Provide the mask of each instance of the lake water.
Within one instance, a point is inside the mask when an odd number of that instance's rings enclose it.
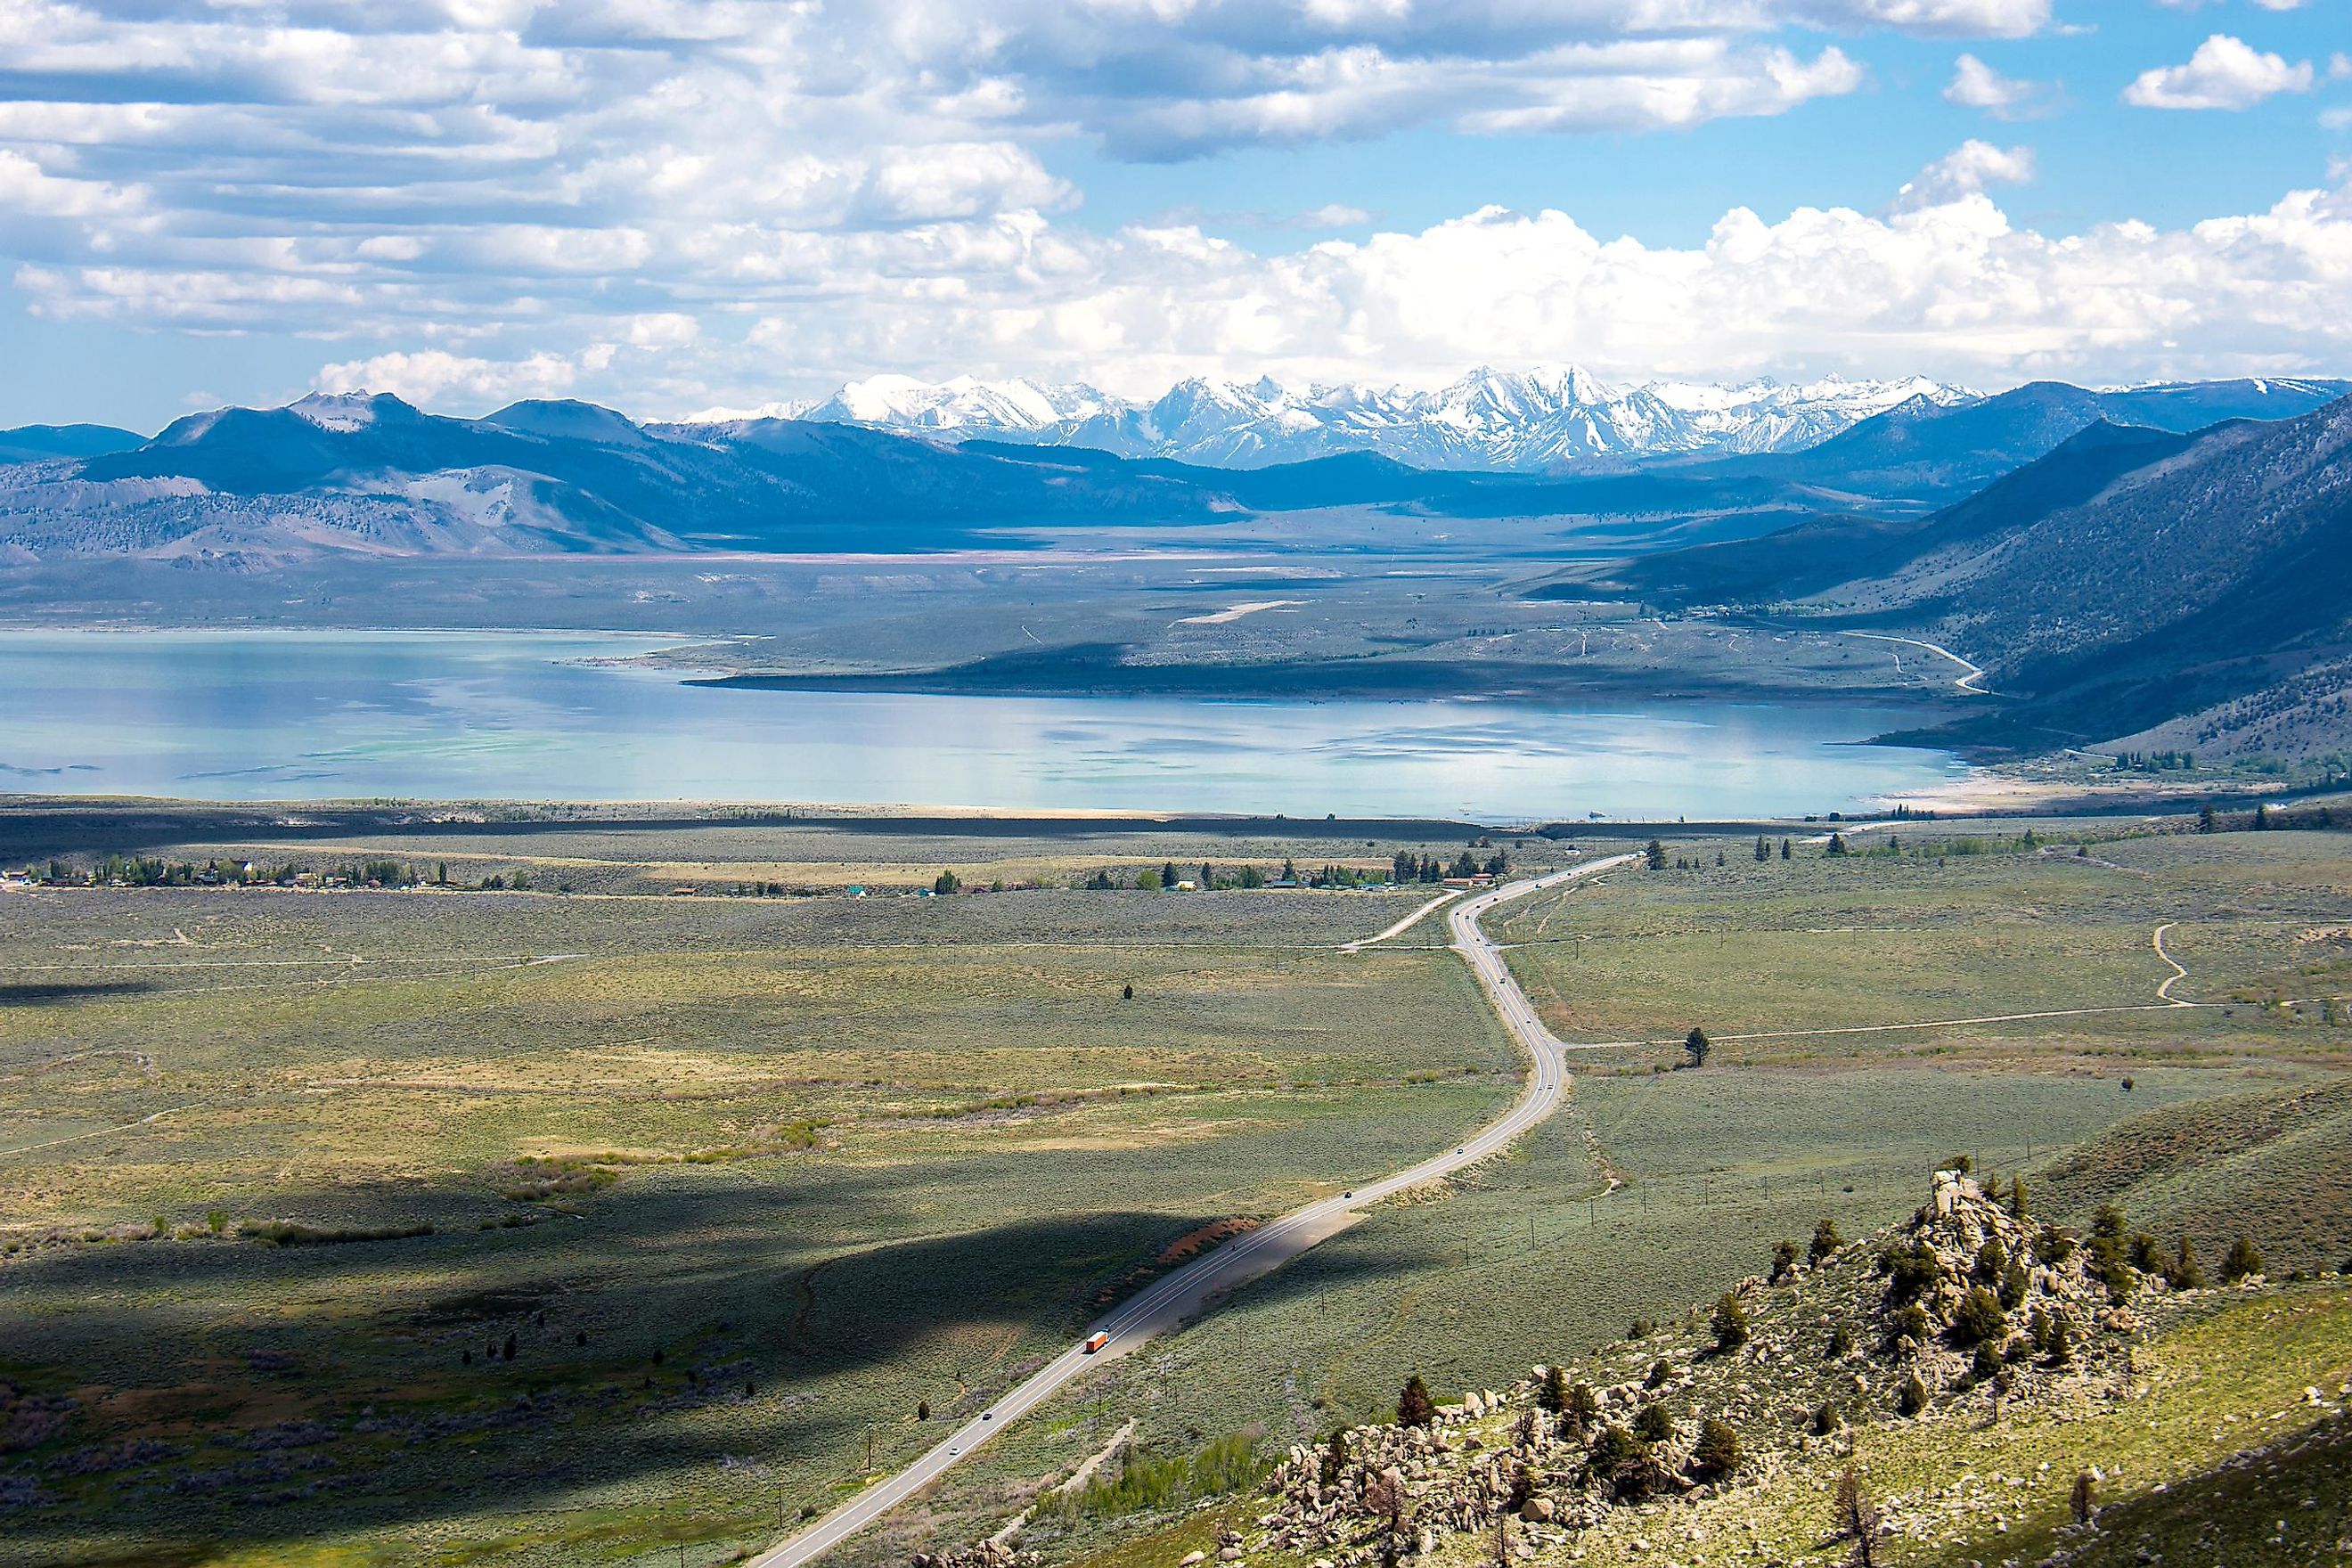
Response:
[[[1054,698],[721,689],[683,684],[679,673],[589,663],[661,646],[660,638],[496,633],[0,631],[0,792],[152,795],[217,800],[366,798],[760,801],[1045,810],[1114,809],[1521,820],[1607,816],[1696,818],[1851,810],[1874,798],[1932,791],[1967,771],[1943,753],[1851,743],[1906,721],[1901,714],[1858,709],[1684,703],[1580,710],[1478,701],[1242,700],[1076,696]]]

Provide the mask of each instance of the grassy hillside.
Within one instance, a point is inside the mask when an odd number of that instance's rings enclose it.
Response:
[[[40,913],[0,940],[0,1204],[12,1216],[0,1285],[12,1321],[0,1485],[33,1560],[314,1563],[651,1562],[685,1542],[704,1561],[773,1538],[778,1508],[824,1507],[896,1461],[995,1388],[1213,1222],[1248,1218],[1452,1141],[1508,1095],[1512,1058],[1458,963],[1423,925],[1384,950],[1335,951],[1418,905],[1420,895],[1010,892],[941,900],[252,892],[196,889],[0,894]],[[2053,1219],[2116,1195],[2165,1246],[2189,1233],[2211,1268],[2240,1228],[2284,1267],[2327,1258],[2327,1173],[2342,1169],[2341,1028],[2298,1002],[2330,985],[2350,870],[2330,834],[2125,835],[2054,845],[1977,826],[1904,825],[1899,853],[1753,860],[1747,841],[1676,841],[1692,870],[1630,873],[1495,922],[1563,1034],[1666,1042],[1582,1053],[1570,1107],[1503,1159],[1392,1205],[1141,1353],[1104,1366],[841,1557],[852,1568],[992,1534],[1128,1426],[1138,1455],[1173,1467],[1250,1432],[1266,1453],[1381,1416],[1411,1371],[1443,1390],[1502,1385],[1559,1355],[1655,1358],[1622,1338],[1636,1318],[1688,1339],[1684,1318],[1829,1218],[1853,1237],[1911,1212],[1926,1168],[1957,1152],[2027,1179]],[[459,823],[403,852],[552,871],[556,843],[618,885],[688,865],[827,867],[906,880],[932,868],[1224,860],[1259,848],[1109,827],[1090,842],[730,823],[509,838]],[[1840,1028],[1979,1012],[1990,1001],[2152,1006],[2158,920],[2200,1008],[1739,1042],[1743,1024]],[[1040,1521],[1032,1537],[1064,1559],[1166,1521],[1151,1507]],[[1724,1037],[1706,1069],[1670,1071],[1692,1021]]]
[[[1259,1493],[1184,1523],[1082,1550],[1076,1561],[1093,1568],[1174,1561],[1184,1549],[1226,1543],[1251,1564],[1380,1562],[1387,1507],[1367,1494],[1381,1466],[1398,1462],[1406,1560],[1465,1568],[1505,1552],[1511,1561],[1604,1565],[1864,1562],[1840,1489],[1851,1475],[1876,1563],[2334,1563],[2352,1505],[2345,1409],[2352,1370],[2352,1292],[2340,1282],[2171,1291],[2149,1282],[2129,1313],[2092,1323],[2058,1360],[2015,1337],[1997,1375],[1965,1370],[1969,1356],[1930,1321],[1925,1342],[1888,1330],[1899,1318],[1875,1258],[1934,1228],[1917,1222],[1781,1279],[1742,1286],[1743,1340],[1727,1349],[1707,1311],[1568,1363],[1562,1386],[1599,1392],[1599,1410],[1583,1422],[1548,1411],[1540,1380],[1523,1373],[1495,1394],[1443,1406],[1429,1435],[1378,1425],[1342,1431],[1332,1442],[1293,1450]],[[2101,1289],[2055,1285],[2038,1268],[2028,1300],[2053,1303],[2076,1288],[2084,1318],[2100,1316]],[[1706,1420],[1720,1420],[1735,1436],[1727,1459],[1710,1463],[1694,1439]],[[1900,1391],[1917,1373],[1924,1403],[1907,1405]]]
[[[975,1406],[1206,1225],[1267,1214],[1456,1139],[1510,1095],[1512,1056],[1457,960],[1429,949],[1336,951],[1418,906],[1423,895],[1012,892],[949,899],[674,899],[182,889],[0,893],[24,918],[0,925],[0,1491],[16,1562],[152,1561],[576,1563],[775,1521],[863,1471],[911,1455],[940,1421]],[[742,852],[725,827],[688,858]]]

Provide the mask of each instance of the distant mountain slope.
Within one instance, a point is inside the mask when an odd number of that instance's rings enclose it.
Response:
[[[2035,383],[1957,407],[1917,398],[1865,421],[1783,461],[1790,469],[1805,473],[1867,473],[1888,476],[1906,485],[1981,482],[2042,457],[2102,417],[2099,395],[2063,384]]]
[[[967,452],[855,426],[753,419],[722,426],[642,426],[591,404],[518,403],[481,421],[432,416],[388,395],[310,396],[283,409],[223,409],[177,421],[149,444],[71,463],[0,470],[0,545],[19,559],[61,553],[267,558],[332,549],[379,553],[928,549],[973,542],[979,530],[1009,523],[1165,521],[1215,517],[1236,504],[1221,493],[1181,479],[1123,469],[1096,473],[1049,458]]]
[[[2033,747],[2140,736],[2144,744],[2207,751],[2328,751],[2352,737],[2352,395],[2287,420],[2235,417],[2188,433],[2107,422],[2101,395],[2040,386],[1960,410],[1892,418],[1823,444],[1858,469],[1909,456],[1935,464],[1981,447],[2017,453],[2085,415],[2093,420],[2043,454],[1922,520],[1831,513],[1760,537],[1657,553],[1534,590],[1538,598],[1617,594],[1671,607],[1791,605],[1876,629],[1916,631],[1985,666],[2000,703],[1934,740]],[[2182,416],[2244,402],[2199,395],[2158,410]]]
[[[2167,456],[2160,445],[2147,449],[2155,457],[2083,502],[2017,516],[2006,529],[1984,525],[1951,534],[1909,566],[1895,586],[1947,604],[1947,626],[1990,649],[2007,669],[2048,668],[2166,627],[2176,637],[2191,617],[2214,616],[2245,595],[2262,597],[2264,637],[2238,644],[2247,648],[2336,626],[2352,607],[2342,589],[2352,573],[2352,399],[2290,422],[2262,424],[2234,420],[2199,435]]]
[[[108,426],[86,424],[72,424],[60,426],[35,425],[0,431],[0,464],[80,458],[138,447],[146,439],[133,432]]]
[[[0,468],[0,548],[9,559],[125,554],[257,563],[329,550],[390,555],[457,552],[888,552],[1019,542],[1002,531],[1199,524],[1261,514],[1372,508],[1411,518],[1574,519],[1609,537],[1736,537],[1801,514],[1824,496],[1913,508],[1916,497],[1868,495],[1868,479],[1820,463],[1799,480],[1708,466],[1556,475],[1422,468],[1363,449],[1237,469],[1125,457],[1088,447],[973,440],[955,445],[855,424],[769,417],[641,426],[605,407],[562,400],[521,401],[478,420],[431,416],[389,395],[310,395],[281,409],[223,408],[178,420],[150,442],[83,458]]]
[[[1572,365],[1518,372],[1480,368],[1432,393],[1354,384],[1290,390],[1269,379],[1247,383],[1193,377],[1149,400],[1120,399],[1087,386],[958,379],[939,384],[887,376],[852,384],[815,405],[773,405],[759,413],[908,431],[947,439],[1085,447],[1134,458],[1160,458],[1223,468],[1255,468],[1350,453],[1374,453],[1424,468],[1549,473],[1602,468],[1659,456],[1719,456],[1801,449],[1906,401],[1958,404],[1974,395],[1923,378],[1857,382],[1833,377],[1794,386],[1766,380],[1730,385],[1656,381],[1631,386],[1612,385]]]
[[[2158,384],[2098,393],[2104,416],[2119,423],[2145,425],[2177,432],[2198,429],[2226,419],[2275,419],[2292,417],[2352,394],[2352,380],[2277,379],[2244,379]]]
[[[1886,582],[1847,585],[1823,597],[1860,607],[1879,606],[1934,634],[1992,670],[1991,687],[2025,700],[2016,710],[1990,713],[1961,735],[1987,739],[2064,735],[2080,740],[2120,736],[2267,690],[2297,691],[2286,707],[2343,706],[2342,680],[2312,680],[2352,651],[2352,397],[2288,422],[2231,421],[2184,439],[2176,449],[2154,441],[2140,448],[2147,459],[2078,502],[2053,489],[2045,508],[1990,516],[1989,496],[1945,515],[1943,530]],[[2274,744],[2291,741],[2296,725],[2280,723],[2280,704],[2255,705]]]
[[[2192,438],[2157,429],[2113,425],[2102,419],[2074,434],[2053,449],[1940,511],[1918,519],[1893,520],[1870,515],[1832,514],[1753,539],[1661,552],[1627,561],[1598,584],[1570,584],[1542,596],[1569,596],[1598,586],[1675,607],[1699,605],[1762,605],[1800,598],[1844,584],[1892,574],[1925,554],[2011,528],[2020,521],[2089,500],[2116,478],[2183,449]]]
[[[1667,470],[1722,479],[1741,475],[1836,493],[1937,500],[1965,494],[2053,451],[2099,421],[2183,433],[2227,419],[2279,420],[2301,416],[2352,391],[2352,382],[2237,381],[2160,385],[2112,392],[2092,391],[2060,383],[2033,383],[1986,398],[1953,403],[1924,398],[1910,400],[1801,451],[1714,460]]]
[[[2270,379],[2170,384],[2101,392],[2043,382],[1989,398],[1925,378],[1723,385],[1664,381],[1614,386],[1573,365],[1509,373],[1483,367],[1434,392],[1349,384],[1294,390],[1271,381],[1184,380],[1151,400],[1121,399],[1087,386],[959,378],[936,384],[892,375],[850,384],[820,403],[772,405],[760,414],[899,430],[948,440],[1068,446],[1223,468],[1258,468],[1353,452],[1376,453],[1422,468],[1575,475],[1664,460],[1736,459],[1818,451],[1811,463],[1735,468],[1759,477],[1809,482],[1864,477],[1874,489],[1947,493],[2038,457],[2098,418],[2184,432],[2227,418],[2291,418],[2352,390],[2352,382]],[[1821,449],[1849,431],[1851,445]]]

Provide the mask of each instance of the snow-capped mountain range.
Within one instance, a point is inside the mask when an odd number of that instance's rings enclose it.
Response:
[[[1126,457],[1162,458],[1220,467],[1250,468],[1367,450],[1423,468],[1545,472],[1594,468],[1668,456],[1722,456],[1803,449],[1904,403],[1948,407],[1975,400],[1973,392],[1919,377],[1872,382],[1832,377],[1797,385],[1764,380],[1728,385],[1664,381],[1622,385],[1605,383],[1578,366],[1514,372],[1481,368],[1434,392],[1344,384],[1294,391],[1272,381],[1185,380],[1149,402],[1118,398],[1086,385],[959,378],[937,384],[890,374],[851,383],[823,401],[704,412],[696,421],[763,416],[861,425],[954,442],[977,439],[1100,448]]]

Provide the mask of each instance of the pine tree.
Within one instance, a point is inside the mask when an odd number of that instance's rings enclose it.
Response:
[[[1717,1479],[1730,1476],[1739,1468],[1741,1458],[1736,1431],[1727,1424],[1715,1417],[1703,1419],[1692,1454],[1694,1467],[1707,1479]]]
[[[1766,836],[1759,834],[1756,840],[1753,851],[1754,859],[1759,863],[1769,861],[1771,854],[1770,845]]]
[[[1428,1426],[1434,1419],[1434,1405],[1421,1375],[1416,1373],[1409,1377],[1401,1393],[1398,1406],[1398,1422],[1402,1426]]]
[[[1570,1392],[1563,1368],[1557,1364],[1548,1366],[1538,1399],[1542,1408],[1553,1414],[1561,1414],[1569,1408]]]
[[[1880,1561],[1876,1544],[1883,1521],[1881,1511],[1868,1500],[1854,1471],[1849,1467],[1839,1479],[1834,1497],[1834,1517],[1839,1536],[1855,1542],[1852,1562],[1859,1568],[1878,1568]]]
[[[1727,1290],[1719,1299],[1713,1310],[1710,1324],[1718,1352],[1728,1352],[1746,1343],[1749,1336],[1748,1318],[1736,1295]]]
[[[2221,1277],[2225,1283],[2236,1283],[2250,1276],[2264,1273],[2263,1261],[2259,1252],[2248,1239],[2242,1236],[2234,1240],[2222,1264]]]
[[[1667,868],[1667,855],[1662,841],[1654,837],[1647,843],[1644,851],[1647,868],[1650,871],[1662,871]]]

